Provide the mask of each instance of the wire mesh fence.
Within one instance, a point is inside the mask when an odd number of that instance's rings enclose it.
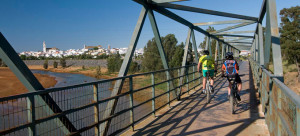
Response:
[[[41,90],[36,92],[1,98],[0,99],[0,135],[58,135],[82,135],[86,136],[95,135],[117,135],[138,123],[147,117],[155,114],[155,112],[163,107],[168,105],[182,95],[197,87],[201,84],[201,77],[197,70],[197,66],[194,64],[189,66],[133,75],[106,80],[102,80],[94,82],[75,85],[71,86]],[[116,89],[119,93],[112,95]],[[53,108],[56,104],[60,109]],[[121,87],[116,82],[122,82]]]

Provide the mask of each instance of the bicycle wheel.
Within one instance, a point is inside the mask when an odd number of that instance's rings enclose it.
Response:
[[[209,85],[211,83],[207,82],[206,87],[207,101],[208,104],[210,101],[210,90],[211,92],[210,88],[211,89]]]
[[[234,100],[235,99],[232,92],[234,90],[231,90],[230,97],[230,101],[229,99],[230,103],[230,109],[232,114],[236,113],[235,112],[234,109],[235,109],[235,105]]]

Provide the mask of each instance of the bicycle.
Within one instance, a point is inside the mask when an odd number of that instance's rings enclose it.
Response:
[[[209,72],[207,70],[206,74],[207,76],[206,89],[207,99],[207,103],[210,103],[211,91],[212,89],[210,85],[210,80],[208,79],[211,79]]]
[[[236,97],[237,91],[238,93],[237,86],[237,81],[236,83],[235,78],[231,78],[227,76],[226,76],[228,80],[231,84],[232,85],[231,88],[229,101],[230,103],[230,109],[233,115],[235,112],[235,108],[238,107],[238,102]]]

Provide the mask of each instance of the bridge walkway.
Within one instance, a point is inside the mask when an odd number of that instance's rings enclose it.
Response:
[[[125,135],[163,135],[161,136],[170,135],[231,135],[270,135],[262,112],[257,98],[257,94],[254,88],[251,70],[248,60],[240,63],[240,73],[243,84],[243,88],[241,94],[241,101],[237,110],[236,114],[232,115],[229,108],[229,104],[227,96],[227,88],[228,84],[225,78],[221,78],[219,77],[215,79],[215,94],[209,104],[206,103],[205,95],[200,92],[202,91],[196,91],[188,96],[182,98],[180,102],[173,105],[173,107],[155,118],[148,120],[137,125],[135,131],[128,131],[122,134]]]

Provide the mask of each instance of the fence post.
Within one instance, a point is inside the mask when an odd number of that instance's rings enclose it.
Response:
[[[168,70],[167,75],[167,80],[168,80],[167,84],[167,88],[168,94],[167,92],[168,97],[167,95],[168,99],[168,104],[170,108],[170,80],[169,82],[170,78],[170,73]]]
[[[186,77],[187,87],[187,92],[189,95],[189,67],[187,66],[185,66],[186,71],[185,75],[186,73]]]
[[[196,87],[195,80],[195,64],[193,67],[193,79],[194,89],[194,91]]]
[[[178,78],[178,80],[179,86],[177,90],[179,90],[177,92],[177,96],[179,101],[180,99],[180,94],[178,92],[180,92],[181,86],[182,85],[180,81],[180,78]],[[178,69],[178,77],[180,77],[180,69]]]
[[[134,122],[135,124],[134,119],[134,112],[133,105],[134,107],[133,98],[133,81],[132,77],[129,77],[129,83],[130,91],[129,89],[130,93],[130,104],[131,108],[130,112],[131,126],[133,132],[134,130]]]
[[[30,124],[30,126],[29,130],[30,129],[28,133],[29,133],[29,136],[35,136],[37,135],[36,131],[35,116],[35,106],[34,95],[32,95],[28,97],[27,102],[27,107],[29,108],[27,114],[28,112],[28,121],[33,123],[32,124],[31,126]],[[30,110],[31,108],[31,112]]]
[[[99,121],[99,106],[98,104],[94,106],[94,119],[95,123],[98,123]],[[98,98],[98,84],[93,84],[93,92],[94,98],[93,98],[96,103],[99,101]],[[100,129],[99,131],[100,127],[100,126],[99,124],[96,128],[95,126],[95,135],[100,135]]]
[[[151,73],[152,87],[152,109],[153,115],[155,118],[155,85],[154,87],[155,84],[154,73]]]

